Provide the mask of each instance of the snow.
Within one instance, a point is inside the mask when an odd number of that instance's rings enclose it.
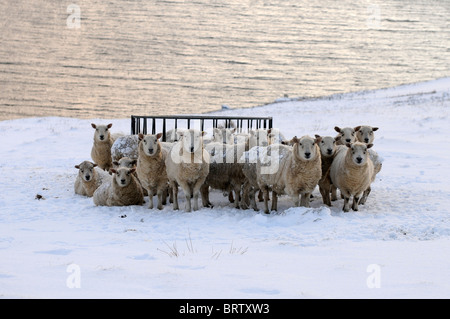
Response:
[[[265,215],[260,211],[234,209],[220,191],[213,191],[210,197],[215,209],[204,208],[192,213],[173,211],[169,205],[161,211],[149,209],[145,206],[113,207],[95,207],[91,198],[74,195],[73,186],[78,171],[73,166],[89,159],[93,133],[90,123],[113,123],[112,132],[129,134],[129,119],[78,119],[53,117],[0,121],[0,171],[2,178],[0,198],[0,296],[4,298],[329,298],[450,298],[450,241],[449,150],[450,77],[436,80],[380,90],[335,95],[317,99],[289,100],[249,109],[221,110],[217,114],[239,116],[273,116],[275,126],[287,137],[309,135],[335,135],[334,126],[355,126],[364,124],[378,127],[373,148],[383,159],[383,167],[372,186],[372,191],[365,205],[357,212],[342,213],[343,200],[334,201],[332,207],[323,206],[317,188],[310,208],[293,207],[289,198],[279,197],[279,212]]]

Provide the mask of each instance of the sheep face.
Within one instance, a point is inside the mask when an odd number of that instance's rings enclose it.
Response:
[[[374,131],[378,130],[378,127],[364,126],[359,126],[355,127],[357,141],[362,142],[368,144],[373,143],[374,139]]]
[[[109,140],[110,134],[109,130],[112,126],[112,124],[104,125],[97,125],[93,123],[90,125],[95,129],[94,138],[95,141],[101,142]]]
[[[227,144],[233,144],[234,142],[234,134],[236,130],[235,128],[229,129],[214,128],[212,142],[215,142]]]
[[[367,144],[359,142],[354,142],[356,143],[348,143],[345,145],[349,148],[348,152],[350,152],[351,156],[352,162],[357,165],[364,165],[367,161],[367,159],[369,155],[367,151],[368,148],[372,147],[373,144]]]
[[[350,127],[342,128],[340,128],[336,126],[335,129],[341,136],[341,141],[344,143],[354,143],[356,139],[355,133],[355,129]]]
[[[182,137],[182,141],[181,139],[183,151],[187,153],[194,153],[203,149],[203,137],[206,133],[204,132],[192,129],[190,129],[183,132]]]
[[[85,161],[78,165],[75,165],[75,168],[79,169],[79,175],[84,181],[89,182],[93,180],[94,174],[94,167],[98,166],[97,165],[88,161]]]
[[[135,169],[135,168],[130,169],[125,167],[121,167],[117,169],[110,169],[111,172],[114,173],[114,178],[116,182],[119,187],[125,187],[129,185],[132,179],[132,173],[134,173]]]
[[[320,139],[316,140],[308,136],[304,136],[296,141],[294,139],[294,142],[298,145],[296,149],[296,155],[300,158],[304,160],[311,160],[315,158],[316,157],[316,153],[318,150],[316,141],[320,143]]]
[[[320,149],[321,155],[325,157],[329,157],[333,156],[334,153],[336,148],[336,141],[334,137],[328,136],[324,136],[326,137],[322,137],[321,141],[318,144]],[[320,136],[316,135],[316,138]]]
[[[137,160],[136,159],[132,159],[128,157],[123,157],[118,161],[114,161],[113,164],[117,167],[122,167],[133,168],[136,166],[137,162]]]
[[[267,130],[262,129],[258,129],[256,130],[252,130],[249,132],[250,134],[249,142],[251,146],[251,147],[258,146],[262,146],[264,147],[269,145],[268,132]]]
[[[159,150],[159,147],[158,140],[162,135],[162,133],[160,133],[156,135],[150,135],[142,136],[142,134],[138,135],[143,144],[143,149],[144,153],[148,156],[152,156],[156,155]]]

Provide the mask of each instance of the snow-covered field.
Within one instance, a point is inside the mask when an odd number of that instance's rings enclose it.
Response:
[[[342,213],[343,200],[336,201],[331,208],[324,206],[317,189],[310,208],[293,208],[289,198],[280,197],[279,212],[270,214],[232,208],[220,191],[211,193],[215,209],[204,208],[192,213],[173,211],[169,205],[162,211],[150,210],[145,206],[117,207],[94,207],[92,199],[73,194],[73,185],[77,171],[73,165],[89,159],[93,133],[90,123],[113,123],[112,132],[129,133],[130,120],[51,118],[33,118],[0,122],[0,174],[2,182],[0,197],[0,296],[4,298],[350,298],[450,298],[450,292],[450,133],[450,77],[433,81],[382,90],[345,94],[312,100],[280,102],[250,109],[231,109],[219,113],[230,115],[274,116],[274,125],[287,137],[318,134],[335,136],[334,126],[355,126],[363,124],[378,126],[374,149],[384,158],[383,167],[372,186],[372,191],[366,204],[357,212]]]

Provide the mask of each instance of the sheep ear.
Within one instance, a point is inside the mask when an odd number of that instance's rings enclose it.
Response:
[[[163,133],[158,133],[156,136],[157,139],[160,139],[162,137]]]
[[[334,138],[334,139],[336,142],[340,140],[341,140],[341,135],[339,135]]]
[[[317,134],[315,134],[315,138],[321,138],[321,136]]]
[[[368,149],[369,148],[370,148],[374,145],[371,143],[366,145]]]
[[[113,163],[114,165],[118,166],[121,164],[117,161],[113,161]]]
[[[99,164],[93,163],[93,167],[97,167],[98,165]]]
[[[92,123],[91,124],[92,128],[96,129],[96,124]]]
[[[110,167],[109,172],[113,173],[117,173],[116,169],[112,168],[111,169]]]
[[[299,140],[297,136],[294,136],[291,140],[291,142],[292,144],[299,143]]]
[[[361,127],[362,126],[358,126],[354,128],[354,131],[359,131]]]
[[[136,165],[137,164],[137,160],[135,159],[131,161],[130,164],[132,165]]]
[[[376,127],[373,127],[372,130],[374,131],[376,131],[380,128]]]
[[[341,132],[341,129],[337,126],[334,127],[334,128],[336,132]]]
[[[281,143],[283,145],[289,145],[289,141],[285,140],[282,140]]]
[[[107,128],[111,128],[113,124],[111,123],[107,125]]]
[[[144,135],[141,133],[140,134],[139,132],[138,137],[140,141],[144,138]]]
[[[201,131],[201,136],[204,136],[208,133],[206,131]]]
[[[234,127],[231,131],[231,133],[235,133],[236,131],[236,127]]]
[[[76,165],[74,166],[76,169],[80,169],[80,165]]]
[[[317,135],[316,134],[315,143],[318,144],[322,141],[322,137],[321,137]]]
[[[352,146],[352,145],[353,144],[349,143],[344,144],[349,148],[353,147]]]
[[[135,172],[136,170],[136,168],[133,168],[129,170],[129,174],[131,174]]]
[[[271,134],[272,130],[273,129],[268,129],[267,132],[269,134]]]

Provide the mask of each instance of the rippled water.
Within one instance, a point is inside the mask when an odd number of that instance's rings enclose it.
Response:
[[[175,0],[171,1],[141,0],[128,1],[118,0],[72,0],[80,9],[80,28],[69,28],[75,21],[70,1],[50,0],[0,0],[0,119],[34,116],[68,116],[84,118],[121,118],[134,115],[197,113],[217,110],[224,104],[234,107],[249,107],[270,102],[282,95],[311,97],[358,90],[379,88],[437,78],[450,75],[450,0],[385,0],[381,1],[327,0],[320,1],[302,0]]]

